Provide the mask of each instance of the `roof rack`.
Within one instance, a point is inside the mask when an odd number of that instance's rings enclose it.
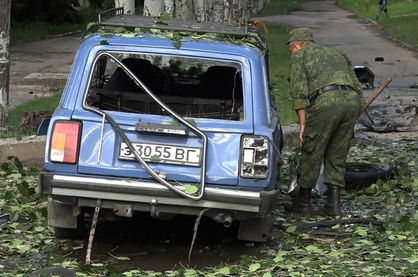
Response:
[[[99,14],[99,21],[88,28],[87,33],[92,27],[97,26],[124,27],[129,27],[147,29],[158,29],[176,31],[193,32],[212,33],[229,35],[234,36],[248,36],[248,31],[247,24],[243,24],[242,26],[236,26],[228,24],[211,22],[207,21],[199,22],[195,20],[189,20],[175,19],[164,20],[156,17],[148,16],[141,16],[130,14],[123,14],[123,7],[107,10]]]
[[[93,24],[87,29],[86,34],[94,27],[106,26],[111,27],[116,27],[148,29],[159,29],[164,30],[185,32],[202,33],[211,33],[231,36],[236,37],[249,37],[255,39],[256,42],[256,46],[265,51],[267,47],[267,42],[263,35],[257,28],[249,27],[248,20],[243,24],[239,26],[223,23],[219,23],[207,21],[200,22],[195,20],[170,19],[166,20],[157,17],[145,16],[141,16],[130,14],[124,14],[124,9],[121,7],[107,10],[99,14],[99,19],[97,23]]]

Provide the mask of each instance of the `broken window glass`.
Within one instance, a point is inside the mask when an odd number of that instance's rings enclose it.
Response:
[[[170,115],[149,95],[149,91],[155,95],[170,108],[183,117],[206,118],[229,120],[243,120],[243,86],[241,65],[236,62],[178,56],[168,56],[141,54],[112,53],[108,55],[103,55],[95,62],[91,79],[89,85],[85,104],[102,110],[159,115]],[[119,65],[117,60],[126,67],[142,82],[143,86],[132,77]]]

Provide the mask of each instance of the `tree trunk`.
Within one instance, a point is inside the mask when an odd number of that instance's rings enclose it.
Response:
[[[164,2],[159,0],[145,0],[144,3],[144,10],[143,15],[146,16],[160,16],[164,11]]]
[[[90,3],[89,0],[79,0],[79,4],[81,8],[85,8],[90,7]]]
[[[224,0],[212,0],[212,7],[210,16],[209,21],[216,22],[223,22],[224,20]]]
[[[115,6],[116,8],[123,7],[124,9],[124,13],[127,14],[135,14],[135,0],[115,0]]]
[[[265,7],[266,1],[267,0],[259,0],[258,3],[258,5],[257,12],[261,10]]]
[[[206,9],[205,0],[195,0],[193,1],[195,20],[198,20],[196,21],[201,22],[207,20],[206,15]]]
[[[224,0],[224,21],[230,23],[233,21],[231,17],[232,9],[232,0]]]
[[[8,107],[9,89],[10,67],[9,42],[10,44],[10,18],[11,0],[1,0],[0,3],[0,132],[8,132]]]
[[[184,0],[176,0],[175,3],[175,17],[178,18],[186,20],[195,18],[194,17],[193,14],[193,3],[192,1]]]
[[[174,4],[175,0],[164,0],[164,12],[170,15],[171,18],[175,17],[174,16],[174,6],[175,8]]]
[[[249,19],[252,13],[257,13],[261,9],[265,7],[271,0],[144,0],[144,16],[159,16],[164,12],[169,14],[171,17],[183,19],[194,19],[198,21],[226,22],[233,23],[243,23],[245,19]],[[123,0],[114,0],[118,2]]]

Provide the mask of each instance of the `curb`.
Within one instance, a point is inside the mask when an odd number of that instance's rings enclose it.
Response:
[[[7,157],[16,157],[25,165],[30,166],[43,167],[43,160],[45,152],[45,136],[28,136],[30,137],[16,138],[9,138],[0,140],[0,164],[8,161]]]

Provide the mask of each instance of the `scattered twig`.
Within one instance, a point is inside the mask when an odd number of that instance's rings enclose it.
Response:
[[[383,221],[376,220],[365,218],[352,218],[348,219],[340,219],[334,220],[322,221],[311,223],[303,223],[296,225],[296,230],[302,232],[307,232],[311,234],[318,235],[337,237],[349,237],[354,234],[351,232],[328,231],[324,230],[313,229],[311,228],[331,227],[340,224],[370,224],[382,226],[386,225],[387,223]],[[285,229],[289,226],[285,226],[279,223],[273,224],[274,227]]]
[[[209,209],[202,209],[199,213],[197,218],[196,219],[193,230],[193,235],[191,244],[188,256],[188,262],[190,266],[191,264],[191,255],[194,244],[197,234],[197,232],[200,222],[202,215]]]
[[[320,235],[324,236],[341,237],[350,237],[355,233],[351,232],[345,232],[333,231],[315,230],[308,230],[309,234]]]
[[[312,223],[304,223],[297,225],[297,230],[299,230],[318,227],[328,227],[333,226],[339,224],[355,224],[353,223],[360,224],[370,224],[383,226],[386,225],[386,222],[365,218],[351,218],[349,219],[341,219],[325,221],[321,221]]]

